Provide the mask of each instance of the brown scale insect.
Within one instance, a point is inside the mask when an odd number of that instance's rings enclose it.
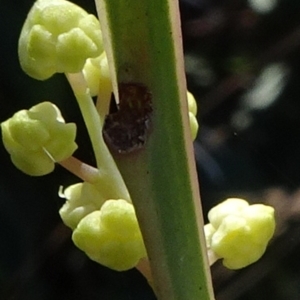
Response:
[[[120,153],[129,153],[142,148],[146,142],[147,134],[149,130],[151,113],[152,113],[152,95],[144,85],[136,83],[121,83],[119,86],[119,91],[120,103],[118,104],[117,111],[106,116],[103,129],[103,135],[106,142],[111,149]]]

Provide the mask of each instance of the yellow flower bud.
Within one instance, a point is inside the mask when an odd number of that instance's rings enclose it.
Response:
[[[87,59],[83,69],[83,73],[89,89],[90,91],[91,96],[95,96],[99,94],[100,89],[108,91],[110,94],[112,91],[112,86],[109,69],[108,66],[107,58],[105,52],[104,52],[99,56],[100,57]]]
[[[70,157],[77,148],[75,141],[76,133],[76,125],[72,123],[65,124],[65,123],[58,108],[53,104],[49,102],[44,102],[35,106],[28,110],[22,110],[16,113],[9,119],[1,123],[2,135],[4,146],[9,153],[15,166],[28,175],[39,176],[47,174],[53,171],[55,162],[58,162]]]
[[[194,115],[190,112],[189,111],[189,116],[190,128],[193,141],[194,140],[196,139],[199,127],[198,122],[195,116],[196,115]]]
[[[272,207],[260,204],[251,205],[243,199],[232,198],[224,201],[210,210],[208,216],[210,224],[205,225],[205,230],[207,242],[207,247],[211,249],[219,258],[223,258],[223,264],[230,269],[237,269],[242,268],[257,261],[264,253],[268,243],[274,234],[275,226],[274,210]]]
[[[197,111],[197,103],[193,95],[188,91],[187,92],[187,96],[189,115],[189,120],[192,138],[194,140],[196,139],[199,127],[199,125],[196,117]]]
[[[197,103],[193,95],[193,94],[188,91],[187,90],[187,94],[188,106],[189,112],[191,112],[195,117],[197,113]]]
[[[59,213],[64,223],[69,227],[74,230],[77,226],[80,221],[87,215],[96,210],[99,210],[105,201],[105,200],[95,185],[91,184],[87,182],[79,183],[67,187],[63,193],[60,193],[60,197],[68,199],[59,211]]]
[[[92,212],[82,219],[73,233],[72,238],[76,246],[86,253],[91,259],[105,266],[118,271],[122,271],[130,269],[136,266],[140,259],[146,256],[146,252],[140,230],[138,224],[133,206],[127,201],[121,199],[119,200],[107,200],[103,205],[100,210]]]
[[[56,72],[63,73],[75,73],[81,71],[85,63],[86,59],[99,56],[103,50],[102,41],[102,37],[99,22],[94,15],[90,15],[80,7],[73,3],[63,0],[37,0],[31,9],[28,15],[21,32],[19,40],[19,58],[22,69],[30,76],[40,80],[44,80],[50,77]]]

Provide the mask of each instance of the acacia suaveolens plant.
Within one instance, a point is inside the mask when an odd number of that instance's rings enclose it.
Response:
[[[117,0],[97,0],[96,4],[101,24],[101,30],[98,19],[73,3],[63,0],[37,0],[30,11],[22,29],[19,41],[19,58],[22,69],[33,78],[44,81],[57,73],[65,73],[79,106],[89,134],[96,160],[96,166],[88,165],[72,156],[76,150],[76,124],[65,122],[56,104],[43,102],[27,110],[21,110],[11,118],[1,123],[3,143],[16,167],[31,176],[40,176],[52,172],[57,162],[83,180],[60,191],[60,195],[67,201],[59,211],[63,222],[73,230],[72,238],[75,244],[93,260],[115,270],[121,271],[136,267],[147,277],[159,299],[213,299],[207,253],[211,261],[222,257],[225,266],[234,269],[241,268],[259,259],[273,234],[275,225],[273,208],[259,204],[250,206],[246,201],[239,199],[230,199],[212,209],[209,214],[210,223],[204,229],[191,139],[196,137],[198,126],[195,116],[197,111],[195,99],[186,90],[181,44],[178,2],[169,0]],[[110,115],[109,107],[112,91],[117,103],[118,111]],[[92,97],[97,97],[96,106]]]

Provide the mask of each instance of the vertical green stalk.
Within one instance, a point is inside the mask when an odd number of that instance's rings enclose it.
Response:
[[[122,83],[139,83],[147,87],[152,95],[152,111],[148,138],[143,148],[130,153],[113,153],[133,200],[145,242],[151,266],[155,290],[159,299],[208,300],[213,298],[209,267],[207,261],[203,228],[203,223],[193,149],[189,128],[186,97],[186,88],[181,41],[178,2],[174,0],[96,0],[97,7],[104,35],[105,46],[114,77],[114,92],[117,93],[117,84]]]

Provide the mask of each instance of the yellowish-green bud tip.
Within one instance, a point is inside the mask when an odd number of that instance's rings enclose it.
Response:
[[[197,113],[197,103],[192,93],[188,91],[187,92],[188,107],[189,111],[190,112],[194,115],[198,114]]]
[[[53,171],[55,162],[58,162],[70,157],[77,148],[75,141],[76,133],[76,125],[72,123],[66,124],[58,108],[53,104],[49,102],[44,102],[34,106],[28,110],[22,110],[16,113],[9,119],[1,123],[2,135],[3,142],[6,149],[10,155],[11,159],[15,166],[28,175],[39,176],[47,174]]]
[[[73,3],[63,0],[37,0],[31,9],[24,24],[20,35],[18,51],[20,63],[23,70],[30,76],[40,80],[44,80],[50,77],[55,73],[75,73],[81,71],[85,63],[86,59],[99,56],[103,50],[102,41],[102,36],[99,22],[95,16],[89,14],[80,7]]]
[[[60,192],[60,196],[66,199],[66,201],[59,211],[59,213],[64,223],[73,230],[77,227],[78,223],[87,215],[96,210],[99,210],[105,201],[105,200],[101,194],[98,190],[96,186],[87,182],[74,184],[66,188],[64,192]]]
[[[230,269],[239,269],[247,266],[257,261],[264,253],[268,243],[274,234],[275,228],[274,208],[266,205],[260,204],[249,205],[246,200],[235,198],[230,198],[211,209],[208,214],[209,224],[205,225],[205,230],[207,247],[215,253],[217,257],[222,258],[224,266]]]
[[[199,128],[199,125],[196,117],[197,111],[197,103],[193,95],[188,90],[187,93],[187,97],[189,114],[189,118],[190,128],[193,141],[194,140],[196,139]]]
[[[112,93],[112,86],[111,79],[106,54],[104,51],[99,57],[92,59],[94,58],[87,59],[83,69],[83,73],[92,97],[93,97],[99,94],[108,93]]]

